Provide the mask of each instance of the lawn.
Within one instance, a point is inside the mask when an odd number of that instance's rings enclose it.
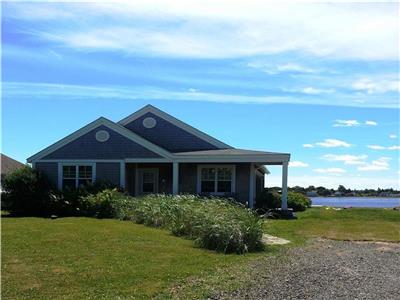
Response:
[[[241,264],[265,253],[242,255],[225,255],[193,247],[193,241],[175,237],[166,231],[135,224],[129,221],[107,220],[100,220],[92,218],[62,218],[54,220],[38,218],[16,218],[2,217],[2,299],[65,298],[71,299],[86,298],[124,298],[134,295],[135,299],[152,297],[161,292],[167,293],[171,285],[191,276],[202,276],[234,264]]]
[[[308,238],[319,237],[331,239],[342,240],[375,241],[383,241],[400,242],[400,212],[390,209],[354,208],[337,210],[322,208],[312,208],[302,212],[297,213],[298,220],[268,220],[265,224],[265,231],[270,234],[280,236],[299,243]]]
[[[225,255],[194,247],[193,241],[172,236],[168,231],[138,225],[128,221],[108,220],[101,220],[90,218],[62,218],[54,220],[38,218],[20,218],[2,217],[2,299],[53,298],[75,299],[84,298],[130,298],[139,299],[156,297],[163,299],[173,296],[183,299],[207,297],[213,289],[232,289],[246,284],[252,262],[270,255],[280,255],[282,246],[268,247],[269,251],[243,255]],[[297,220],[268,220],[265,224],[265,232],[292,240],[291,246],[301,246],[306,239],[312,237],[322,237],[335,239],[400,241],[400,215],[398,211],[379,209],[352,209],[339,211],[313,208],[299,214]]]

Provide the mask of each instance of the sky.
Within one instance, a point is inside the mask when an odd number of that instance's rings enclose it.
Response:
[[[259,1],[159,1],[147,0],[109,4],[100,2],[41,3],[1,2],[2,26],[2,152],[23,162],[33,154],[101,116],[118,121],[147,104],[151,104],[234,147],[259,150],[291,153],[289,172],[289,185],[338,187],[339,183],[351,188],[399,188],[399,95],[399,8],[397,3],[298,3]],[[280,185],[281,168],[274,166],[267,178],[267,186]]]

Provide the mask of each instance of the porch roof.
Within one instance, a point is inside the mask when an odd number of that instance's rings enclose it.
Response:
[[[286,153],[269,152],[241,149],[230,148],[226,149],[207,150],[197,151],[183,152],[173,153],[174,157],[180,161],[185,162],[193,161],[194,162],[245,162],[260,163],[268,165],[279,165],[290,160],[290,154]]]

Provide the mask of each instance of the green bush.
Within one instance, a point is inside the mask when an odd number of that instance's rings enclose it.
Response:
[[[311,207],[311,201],[308,197],[303,194],[295,192],[288,192],[288,207],[293,208],[294,211],[303,211],[310,207]]]
[[[281,206],[281,195],[276,192],[271,192],[265,189],[257,196],[255,206],[258,210],[262,213],[269,209],[280,208]],[[287,197],[288,204],[288,208],[292,208],[295,211],[303,211],[307,208],[311,206],[311,200],[306,196],[300,193],[296,192],[288,192],[288,199]]]
[[[163,227],[169,229],[174,235],[187,237],[194,240],[197,245],[208,249],[226,253],[242,253],[259,250],[263,248],[262,240],[262,220],[250,210],[236,203],[216,198],[202,198],[191,195],[170,196],[166,195],[150,195],[137,199],[134,203],[134,210],[132,217],[135,222],[144,224],[150,226]]]
[[[28,166],[24,166],[5,176],[2,187],[5,191],[2,195],[2,207],[6,208],[11,214],[27,216],[43,216],[49,214],[54,203],[50,197],[51,185],[44,175]]]
[[[260,193],[258,194],[255,200],[255,208],[264,212],[269,209],[282,207],[281,206],[281,197],[279,193],[273,191],[269,191],[265,189]]]
[[[114,218],[124,220],[129,219],[133,211],[133,204],[134,198],[128,196],[124,194],[117,191],[117,189],[108,189],[100,192],[94,195],[90,195],[86,196],[80,198],[80,207],[79,209],[82,214],[89,217],[106,218]]]
[[[86,203],[82,203],[82,199],[87,196],[94,195],[104,190],[116,188],[114,185],[106,181],[97,181],[92,184],[86,186],[82,186],[78,188],[68,188],[61,191],[56,191],[53,196],[55,205],[54,206],[53,213],[62,216],[87,216],[88,212],[85,208]]]

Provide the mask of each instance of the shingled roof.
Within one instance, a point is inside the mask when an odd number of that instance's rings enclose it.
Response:
[[[12,172],[15,170],[24,166],[24,164],[7,156],[8,155],[0,154],[1,156],[1,175],[3,176]]]

